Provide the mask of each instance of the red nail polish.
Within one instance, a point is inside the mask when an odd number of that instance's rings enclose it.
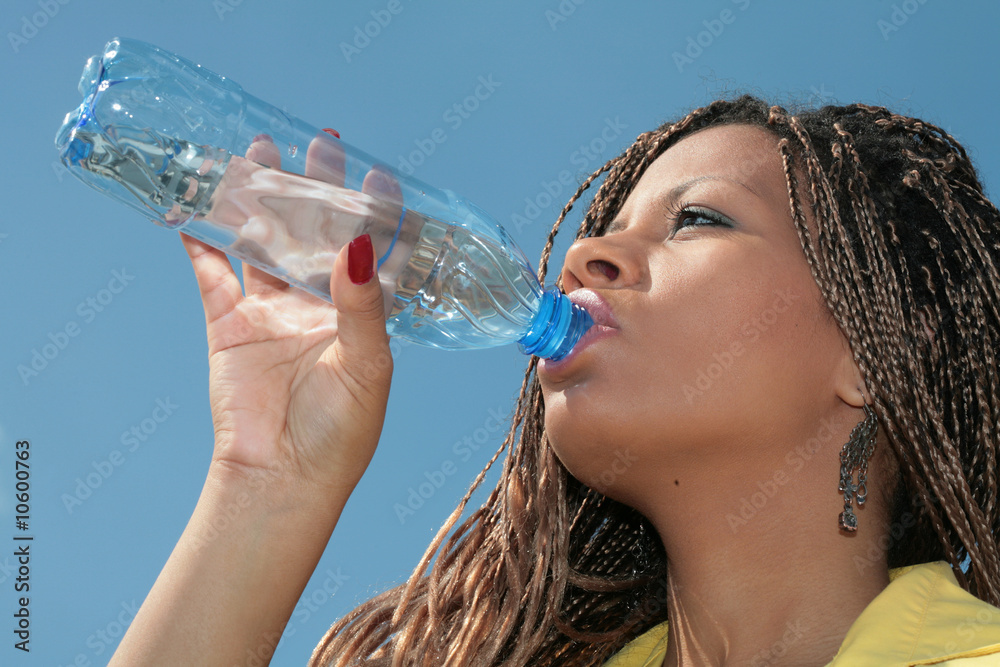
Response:
[[[273,144],[273,139],[267,134],[258,134],[253,138],[252,143],[255,143],[261,141],[265,141]]]
[[[374,275],[373,249],[370,234],[363,234],[350,242],[348,252],[348,273],[353,284],[360,285],[367,283]]]
[[[329,134],[334,136],[339,139],[341,137],[340,133],[336,130],[331,128],[323,128],[323,132],[325,132]]]

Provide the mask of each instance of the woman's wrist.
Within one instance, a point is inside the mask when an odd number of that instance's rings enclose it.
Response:
[[[276,469],[253,468],[224,460],[214,459],[210,465],[200,503],[206,502],[211,504],[210,514],[222,517],[232,517],[247,512],[278,517],[295,523],[298,519],[313,522],[336,522],[354,487],[331,484],[323,484],[305,479],[294,471],[292,466]]]

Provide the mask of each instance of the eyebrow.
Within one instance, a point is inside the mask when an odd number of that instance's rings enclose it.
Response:
[[[760,194],[744,182],[722,177],[712,176],[705,176],[697,177],[684,182],[676,186],[663,195],[657,198],[656,205],[663,208],[669,208],[689,190],[700,183],[708,181],[721,181],[737,185],[745,189],[758,198],[762,198]],[[616,219],[611,222],[605,231],[605,234],[617,232],[626,228],[627,223],[620,219]]]

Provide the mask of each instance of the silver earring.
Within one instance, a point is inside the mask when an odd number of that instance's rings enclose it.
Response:
[[[839,489],[844,495],[844,510],[839,516],[839,528],[852,533],[857,531],[857,517],[852,508],[854,496],[860,509],[864,505],[867,495],[866,479],[868,462],[874,452],[877,428],[877,421],[874,413],[869,406],[864,404],[865,419],[854,427],[848,441],[844,446],[840,455],[841,464]],[[854,482],[854,470],[858,470],[857,483]]]

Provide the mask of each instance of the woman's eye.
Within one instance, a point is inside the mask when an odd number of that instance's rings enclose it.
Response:
[[[690,207],[681,210],[677,216],[677,228],[692,226],[717,225],[728,226],[732,226],[728,219],[721,215],[711,210],[695,207]]]

